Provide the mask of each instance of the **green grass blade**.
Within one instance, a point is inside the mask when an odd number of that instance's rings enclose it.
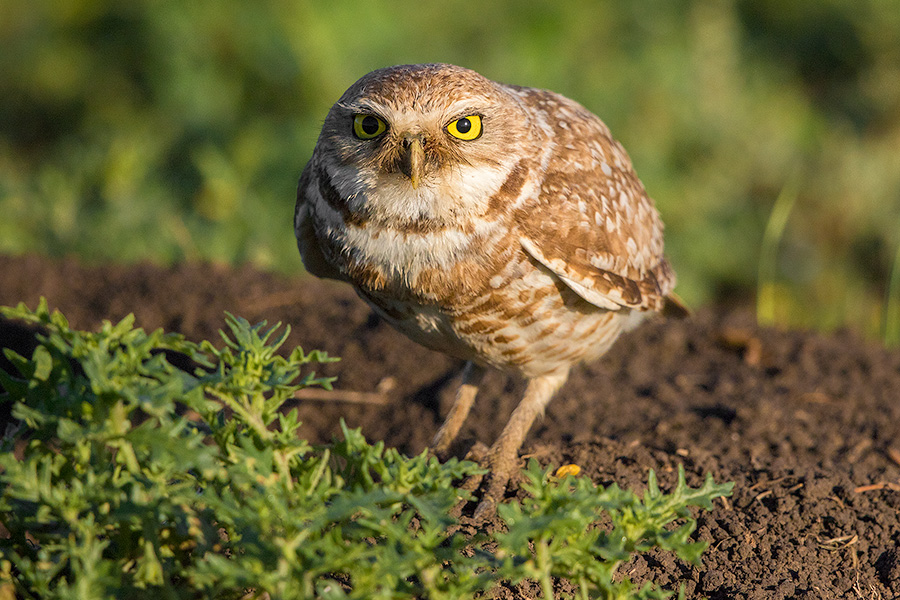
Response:
[[[777,291],[776,278],[778,250],[785,231],[788,219],[796,203],[799,193],[800,176],[795,172],[786,182],[774,204],[765,228],[761,248],[758,269],[757,292],[757,322],[761,325],[774,325],[776,320]]]
[[[898,243],[897,252],[894,259],[885,302],[885,313],[883,325],[883,340],[886,347],[896,347],[900,346],[900,243]]]

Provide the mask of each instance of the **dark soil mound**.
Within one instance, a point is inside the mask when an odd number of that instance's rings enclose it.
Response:
[[[710,471],[718,482],[735,481],[735,495],[699,517],[698,537],[711,543],[699,570],[660,553],[640,558],[629,565],[628,575],[637,580],[651,579],[672,588],[685,581],[689,598],[900,598],[900,356],[845,333],[831,336],[757,328],[747,313],[704,310],[687,321],[649,323],[619,341],[610,354],[596,364],[579,367],[528,438],[523,452],[546,463],[575,462],[598,483],[641,488],[651,467],[658,472],[663,487],[673,485],[675,465],[683,463],[694,486]],[[78,328],[95,328],[102,319],[118,320],[132,311],[142,327],[179,331],[192,339],[214,339],[227,310],[253,321],[283,322],[294,327],[288,345],[323,349],[343,360],[322,370],[338,376],[339,389],[366,393],[335,400],[310,399],[301,406],[307,436],[323,441],[336,432],[339,417],[363,429],[369,439],[382,439],[410,454],[424,449],[450,405],[462,365],[417,346],[378,320],[348,287],[305,278],[289,279],[255,271],[193,264],[166,269],[148,265],[87,268],[73,261],[0,256],[0,304],[26,303],[33,308],[42,294]],[[466,440],[491,443],[524,390],[522,382],[491,373],[462,434]],[[30,334],[17,325],[0,321],[0,342],[27,350]],[[538,593],[524,586],[499,591],[504,598],[534,598]]]

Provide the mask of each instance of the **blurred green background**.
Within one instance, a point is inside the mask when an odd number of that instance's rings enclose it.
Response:
[[[679,293],[694,307],[713,302],[757,303],[764,322],[827,329],[845,325],[892,342],[900,336],[900,8],[895,0],[651,0],[632,2],[564,1],[331,1],[5,0],[0,6],[0,252],[80,256],[87,261],[196,260],[251,264],[288,273],[302,272],[290,223],[297,178],[311,152],[323,117],[345,88],[367,71],[390,64],[440,61],[465,65],[499,81],[553,89],[581,102],[607,122],[628,151],[667,224],[667,247],[680,277]]]

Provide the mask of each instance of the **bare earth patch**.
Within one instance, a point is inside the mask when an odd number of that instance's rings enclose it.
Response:
[[[748,313],[706,308],[686,321],[649,323],[625,337],[599,362],[574,369],[571,378],[528,437],[523,452],[545,464],[577,463],[594,482],[641,489],[651,468],[657,471],[663,488],[674,486],[676,464],[683,463],[694,486],[710,471],[718,482],[735,481],[734,497],[699,515],[698,537],[711,543],[700,570],[663,554],[640,557],[627,566],[627,575],[637,581],[652,579],[671,590],[684,581],[688,596],[721,599],[900,598],[900,352],[890,352],[847,333],[828,335],[757,328]],[[324,442],[338,431],[338,419],[408,453],[418,453],[426,446],[450,405],[463,365],[417,346],[378,320],[348,287],[301,277],[290,279],[245,268],[233,269],[189,263],[169,269],[149,265],[86,267],[72,260],[0,256],[0,305],[35,304],[43,294],[76,328],[94,329],[102,319],[118,320],[133,311],[140,327],[180,332],[193,340],[216,339],[226,310],[252,321],[284,322],[293,328],[287,347],[319,348],[343,359],[324,370],[338,378],[339,399],[309,398],[300,404],[307,437]],[[523,392],[523,382],[490,373],[461,436],[460,455],[475,441],[492,442]],[[0,344],[28,353],[32,334],[18,325],[0,320]],[[498,598],[539,598],[538,588],[525,585],[497,589]]]

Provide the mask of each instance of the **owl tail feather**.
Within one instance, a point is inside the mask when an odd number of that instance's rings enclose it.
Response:
[[[678,295],[673,292],[665,296],[661,313],[664,317],[669,318],[683,319],[691,316],[692,312],[689,308]]]

